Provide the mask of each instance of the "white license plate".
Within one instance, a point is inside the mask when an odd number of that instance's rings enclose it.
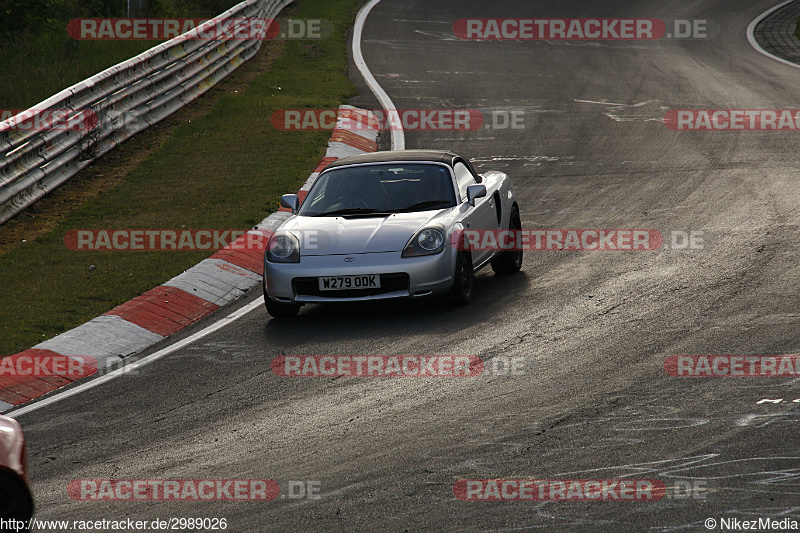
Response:
[[[319,277],[319,290],[343,290],[380,288],[380,275],[349,275],[347,276]]]

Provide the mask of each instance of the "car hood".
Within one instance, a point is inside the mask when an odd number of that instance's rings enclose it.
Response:
[[[280,232],[289,231],[300,240],[301,256],[390,252],[400,252],[416,232],[431,223],[447,210],[436,210],[406,213],[396,213],[383,217],[362,217],[323,216],[315,217],[295,216],[283,225]]]

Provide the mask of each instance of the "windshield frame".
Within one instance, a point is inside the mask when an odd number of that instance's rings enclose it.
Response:
[[[456,207],[461,203],[453,168],[447,163],[438,161],[414,160],[389,160],[385,161],[358,163],[346,164],[327,169],[320,173],[317,177],[307,193],[306,198],[310,197],[324,175],[328,173],[350,168],[384,165],[433,165],[443,167],[447,169],[450,180],[450,184],[453,194],[453,205],[448,207],[434,208],[429,210],[448,209]],[[307,205],[304,199],[296,216],[318,217],[327,216],[324,214],[313,214],[303,213],[303,209]],[[405,211],[401,210],[393,211],[389,210],[374,213],[375,216],[385,216],[389,214],[397,213],[418,212],[416,211]],[[342,215],[327,215],[330,216],[344,216]],[[427,210],[426,208],[419,211]]]

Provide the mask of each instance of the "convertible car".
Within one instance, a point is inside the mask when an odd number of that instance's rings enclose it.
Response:
[[[27,521],[31,518],[33,511],[33,501],[31,493],[28,487],[26,447],[23,434],[19,424],[16,420],[0,415],[0,519],[9,520]],[[24,528],[17,531],[28,531],[26,523]]]
[[[521,230],[519,210],[510,178],[503,173],[491,171],[479,176],[466,159],[451,152],[423,150],[404,150],[379,152],[342,158],[328,165],[319,175],[302,203],[297,195],[284,195],[280,202],[293,213],[270,238],[265,252],[263,286],[267,312],[274,317],[296,316],[300,306],[307,303],[361,301],[395,298],[415,298],[446,293],[457,304],[466,304],[471,300],[474,272],[488,264],[499,274],[518,272],[522,264],[522,251],[495,247],[472,247],[463,237],[467,230]]]

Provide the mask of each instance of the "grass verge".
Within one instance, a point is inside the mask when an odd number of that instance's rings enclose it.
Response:
[[[355,94],[347,76],[346,36],[360,0],[302,0],[293,7],[292,17],[332,19],[335,31],[329,38],[312,41],[286,41],[282,55],[242,90],[221,95],[208,113],[174,127],[166,140],[108,190],[69,213],[51,231],[0,255],[0,356],[15,353],[82,323],[175,276],[207,256],[208,252],[78,252],[67,249],[62,238],[71,229],[102,228],[249,228],[276,209],[280,194],[296,191],[323,156],[330,132],[320,131],[284,132],[272,128],[269,118],[275,110],[313,107],[332,108]]]
[[[26,109],[32,107],[64,89],[145,51],[157,45],[159,41],[114,40],[102,41],[79,41],[71,39],[65,32],[49,31],[34,35],[22,35],[4,39],[0,48],[0,63],[3,73],[0,77],[0,109],[7,110]]]
[[[68,87],[155,46],[160,41],[138,40],[75,40],[67,33],[67,24],[72,18],[125,17],[125,2],[116,0],[103,2],[80,0],[4,0],[0,7],[0,110],[27,109]],[[180,5],[174,0],[150,0],[148,12],[139,15],[144,18],[180,17],[211,18],[236,4],[238,0],[181,0]]]

